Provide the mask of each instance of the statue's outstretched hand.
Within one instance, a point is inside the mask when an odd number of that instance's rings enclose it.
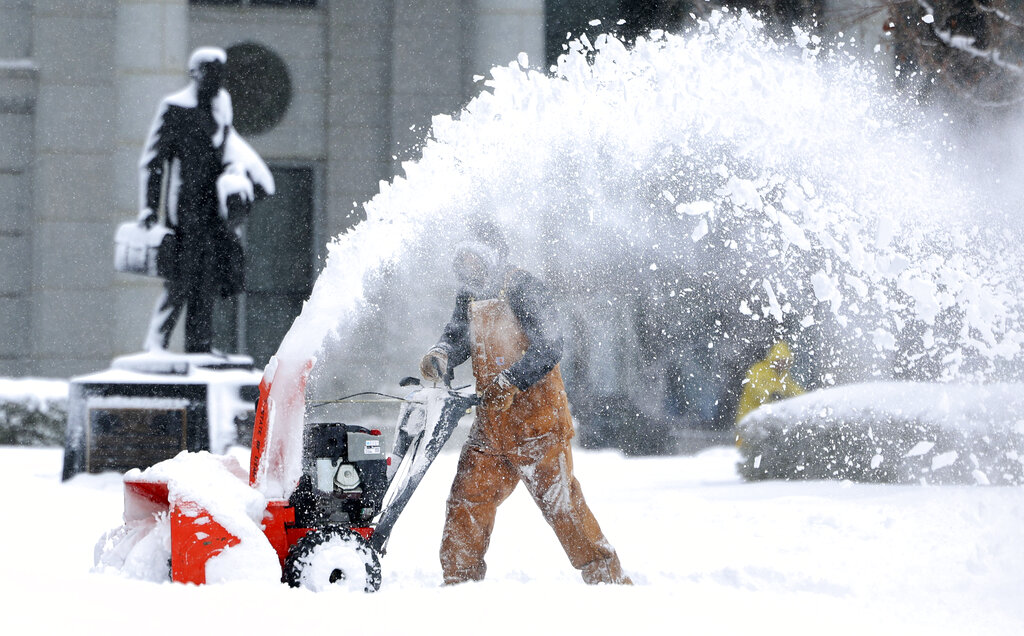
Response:
[[[158,222],[159,218],[156,212],[149,208],[144,208],[139,212],[138,219],[139,225],[148,229]]]

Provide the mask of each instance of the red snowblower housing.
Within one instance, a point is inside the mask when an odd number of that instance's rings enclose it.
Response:
[[[418,388],[405,398],[391,398],[402,405],[390,458],[385,452],[382,431],[339,422],[313,423],[305,421],[305,389],[313,361],[293,366],[298,377],[278,377],[279,366],[273,358],[260,384],[251,449],[248,486],[266,497],[261,530],[277,555],[284,583],[316,590],[338,583],[371,591],[379,589],[381,578],[379,555],[383,555],[395,522],[428,468],[470,406],[478,402],[476,396],[444,388]],[[242,541],[210,511],[217,505],[204,505],[186,496],[175,496],[166,477],[135,471],[125,476],[125,526],[167,513],[170,521],[170,579],[176,582],[206,584],[208,564],[216,557]],[[274,426],[297,416],[302,424],[301,474],[287,498],[265,495],[276,478],[289,473],[282,467],[293,455],[294,437]],[[401,386],[419,383],[408,377]]]

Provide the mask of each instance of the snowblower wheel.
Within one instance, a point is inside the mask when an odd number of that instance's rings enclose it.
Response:
[[[378,556],[363,537],[355,532],[344,528],[328,527],[313,530],[297,542],[291,549],[284,563],[283,580],[292,587],[301,587],[314,591],[321,591],[333,585],[354,591],[376,592],[381,584],[381,570]]]

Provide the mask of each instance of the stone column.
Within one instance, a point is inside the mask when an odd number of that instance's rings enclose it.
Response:
[[[38,68],[31,51],[31,3],[27,0],[2,0],[0,4],[0,375],[21,375],[29,373],[31,315],[32,159],[34,117],[37,95]]]
[[[31,347],[31,373],[60,378],[101,367],[110,361],[112,331],[112,175],[110,153],[114,126],[116,89],[113,79],[114,40],[117,5],[113,0],[87,0],[71,3],[39,0],[33,3],[32,56],[39,69],[39,90],[35,114],[30,266],[31,274],[30,332],[26,335]]]
[[[393,0],[340,0],[329,4],[328,28],[329,58],[327,73],[327,156],[326,176],[327,232],[331,236],[353,225],[358,219],[353,203],[363,203],[376,192],[380,181],[390,179],[391,113]]]
[[[396,173],[400,162],[418,157],[420,145],[429,131],[432,116],[441,113],[454,114],[465,104],[472,73],[469,66],[476,23],[476,5],[460,0],[395,0],[392,48],[392,135],[390,153],[395,158]]]

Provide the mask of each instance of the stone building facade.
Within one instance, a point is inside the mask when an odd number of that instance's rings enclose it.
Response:
[[[328,239],[357,221],[358,206],[400,171],[399,162],[414,157],[435,113],[454,113],[480,89],[474,78],[526,51],[533,67],[544,69],[560,51],[568,32],[577,32],[596,16],[609,24],[635,6],[631,0],[75,0],[0,0],[0,376],[67,377],[104,368],[113,357],[139,351],[152,307],[160,293],[160,281],[113,272],[113,234],[118,224],[136,218],[139,200],[137,163],[159,99],[185,85],[187,60],[194,47],[212,45],[228,50],[228,86],[234,102],[236,128],[272,167],[279,194],[259,203],[247,227],[247,292],[217,309],[217,348],[251,354],[259,365],[269,357],[309,293]],[[879,40],[883,16],[866,0],[827,0],[823,20],[836,38],[855,38],[868,50]]]
[[[354,203],[367,200],[395,174],[399,162],[414,155],[433,114],[456,112],[476,90],[473,78],[525,51],[533,61],[544,62],[544,0],[10,0],[0,0],[0,376],[68,377],[105,368],[113,357],[139,351],[152,307],[160,293],[160,281],[113,272],[113,234],[118,224],[135,218],[138,208],[138,159],[160,98],[185,85],[188,55],[196,46],[213,45],[229,50],[229,85],[235,104],[236,128],[272,167],[280,194],[259,204],[246,231],[249,255],[247,291],[237,303],[217,309],[221,348],[251,353],[260,363],[270,355],[311,288],[326,240],[355,222]]]

